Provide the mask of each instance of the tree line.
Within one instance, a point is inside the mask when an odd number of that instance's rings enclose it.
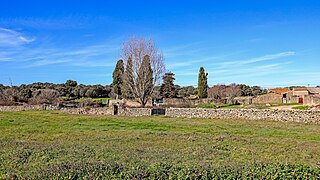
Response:
[[[267,92],[259,86],[249,86],[241,84],[221,85],[216,85],[210,88],[208,85],[208,75],[203,67],[200,67],[198,77],[198,87],[190,86],[182,87],[174,83],[175,79],[175,74],[171,72],[166,72],[164,61],[164,57],[162,53],[155,45],[152,39],[136,38],[131,38],[124,42],[121,48],[121,57],[117,62],[112,75],[113,80],[111,85],[101,86],[103,85],[87,85],[79,84],[73,80],[67,80],[64,84],[42,83],[39,82],[26,85],[14,86],[5,86],[0,83],[0,105],[13,105],[19,103],[39,104],[46,103],[54,103],[58,101],[67,101],[82,98],[107,98],[119,99],[123,98],[138,101],[143,108],[150,99],[174,98],[188,98],[192,99],[201,98],[209,98],[222,99],[227,97],[246,96],[256,96]]]
[[[44,83],[38,82],[30,84],[23,84],[19,86],[5,86],[0,83],[0,105],[14,105],[19,103],[38,104],[42,104],[44,103],[51,104],[56,102],[65,100],[65,101],[77,99],[82,98],[90,98],[109,97],[112,89],[110,85],[103,86],[98,84],[99,85],[89,85],[79,84],[73,80],[67,80],[66,83],[58,84],[48,83]]]

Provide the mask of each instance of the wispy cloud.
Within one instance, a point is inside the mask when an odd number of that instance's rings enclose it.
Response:
[[[1,62],[7,61],[11,61],[13,59],[11,58],[1,58],[0,56],[0,62],[3,61]]]
[[[63,64],[67,66],[92,67],[107,67],[114,66],[114,61],[116,60],[116,56],[118,49],[115,42],[105,42],[105,43],[83,46],[79,47],[63,48],[53,45],[43,45],[35,46],[28,48],[18,49],[18,50],[14,48],[9,50],[5,53],[0,53],[0,61],[10,61],[14,63],[17,63],[20,68],[26,68],[44,66]]]
[[[296,53],[292,51],[286,51],[288,52],[283,52],[279,53],[266,55],[259,57],[248,59],[246,60],[234,61],[224,62],[220,64],[225,66],[230,65],[245,65],[249,64],[256,63],[264,61],[268,61],[282,58],[292,56],[294,56]]]
[[[287,61],[276,62],[273,60],[294,56],[296,53],[292,51],[288,51],[286,52],[277,53],[273,54],[269,54],[248,59],[247,60],[231,61],[219,63],[215,62],[211,63],[210,62],[202,63],[206,70],[209,74],[210,85],[220,82],[228,83],[232,83],[232,81],[238,81],[235,83],[241,83],[240,79],[250,79],[260,77],[262,77],[284,73],[288,69],[284,68],[289,64],[293,64],[293,61]],[[198,68],[187,62],[182,62],[182,64],[177,64],[177,66],[173,72],[177,75],[177,79],[184,77],[196,77],[198,73]],[[193,84],[196,84],[196,80],[195,78]],[[179,67],[178,65],[182,66],[184,67]]]
[[[255,28],[270,28],[282,26],[285,26],[293,24],[295,22],[291,21],[290,22],[288,21],[274,21],[270,22],[267,22],[260,24],[252,26]]]
[[[37,18],[32,17],[20,18],[13,18],[1,19],[0,25],[5,26],[9,26],[14,25],[18,27],[27,27],[39,29],[76,29],[83,28],[87,25],[84,24],[87,24],[91,22],[89,18],[85,16],[67,16],[63,17],[57,18],[52,17],[48,18],[41,18],[37,17]]]
[[[39,60],[31,64],[29,67],[36,66],[43,66],[56,64],[60,64],[65,63],[70,61],[66,60],[51,60],[45,59],[47,60]]]
[[[9,29],[4,28],[0,28],[0,47],[6,47],[17,46],[29,43],[34,41],[35,40],[34,38],[30,38],[25,36],[21,33],[20,32]]]

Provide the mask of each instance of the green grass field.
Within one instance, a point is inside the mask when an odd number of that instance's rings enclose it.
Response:
[[[24,111],[22,112],[0,112],[0,179],[15,178],[30,178],[41,179],[45,177],[60,179],[76,179],[85,177],[91,179],[107,177],[111,179],[204,179],[249,178],[254,179],[301,178],[320,179],[320,124],[291,123],[271,121],[199,119],[170,118],[161,116],[147,117],[111,117],[76,115],[63,114],[57,111]]]
[[[76,102],[80,103],[86,100],[90,100],[94,102],[102,101],[103,104],[107,104],[108,100],[111,100],[111,98],[79,98],[81,99],[77,99],[73,101]]]

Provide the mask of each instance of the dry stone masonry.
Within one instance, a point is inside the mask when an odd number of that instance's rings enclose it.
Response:
[[[286,110],[264,109],[222,109],[200,108],[166,108],[165,111],[165,115],[171,117],[196,118],[237,119],[264,120],[274,120],[288,122],[320,123],[320,110],[310,110],[306,111],[302,110]],[[115,110],[113,107],[95,108],[90,108],[65,108],[59,109],[63,112],[71,114],[103,115],[114,115]],[[15,111],[38,110],[57,110],[60,108],[56,106],[46,105],[39,105],[31,106],[0,106],[0,111]],[[117,111],[117,115],[122,116],[152,116],[152,108],[119,108]]]
[[[120,111],[119,112],[118,115],[123,116],[137,116],[135,117],[140,116],[151,116],[151,110],[153,109],[149,108],[122,108],[118,110]]]
[[[320,123],[320,111],[313,111],[291,110],[283,110],[261,109],[218,109],[196,108],[166,108],[166,116],[174,117],[195,118],[206,118],[229,119],[239,119],[262,120],[273,120],[282,121],[297,122]]]
[[[111,108],[91,108],[87,107],[89,108],[62,108],[61,111],[65,113],[72,114],[76,114],[93,115],[112,115],[113,112]]]
[[[27,105],[23,106],[0,106],[0,112],[3,111],[19,111],[36,110],[59,110],[59,107],[58,106],[46,105]]]

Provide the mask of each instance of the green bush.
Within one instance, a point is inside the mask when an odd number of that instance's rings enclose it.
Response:
[[[148,165],[138,162],[132,164],[128,164],[116,162],[111,162],[107,163],[103,162],[81,162],[77,163],[63,163],[40,169],[35,172],[20,173],[14,174],[8,174],[8,178],[19,178],[52,179],[99,179],[107,177],[110,179],[320,179],[320,169],[318,168],[301,165],[294,165],[277,163],[275,164],[257,164],[234,166],[218,167],[216,168],[209,165],[205,167],[201,166],[187,166],[180,164],[175,165],[166,163],[160,163]]]
[[[231,107],[235,105],[232,104],[220,104],[216,106],[219,108]]]
[[[308,106],[296,106],[291,109],[302,110],[308,110],[311,108]]]
[[[198,104],[196,105],[192,105],[192,108],[213,108],[217,107],[213,104]]]

